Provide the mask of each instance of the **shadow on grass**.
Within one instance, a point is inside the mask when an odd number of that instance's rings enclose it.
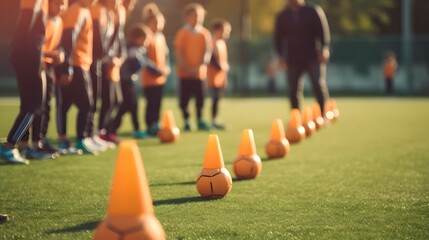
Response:
[[[153,201],[153,205],[155,206],[168,205],[173,205],[189,203],[198,202],[205,202],[214,201],[218,199],[203,198],[199,197],[186,197],[184,198],[180,198],[161,200]]]
[[[183,182],[167,183],[151,184],[148,185],[151,187],[164,186],[168,186],[183,185],[192,185],[196,183],[195,181],[186,181],[188,182]]]
[[[281,160],[285,159],[283,158],[285,157],[281,158],[271,158],[265,157],[260,159],[262,160],[260,161],[265,162],[275,162]]]
[[[75,232],[87,231],[91,230],[91,231],[95,229],[101,220],[99,221],[91,221],[79,224],[79,225],[68,227],[63,228],[54,230],[51,230],[45,233],[49,234],[57,234]]]

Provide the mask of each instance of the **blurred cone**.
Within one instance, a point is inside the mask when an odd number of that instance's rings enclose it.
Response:
[[[325,124],[329,124],[333,121],[334,115],[334,114],[331,109],[331,101],[327,100],[325,103],[324,108],[324,114],[325,120]]]
[[[294,108],[291,112],[288,128],[286,131],[286,136],[287,140],[291,143],[298,143],[305,139],[305,130],[302,124],[301,116],[299,110]]]
[[[281,119],[275,119],[272,124],[270,139],[270,140],[265,146],[265,150],[268,157],[268,158],[273,159],[282,158],[288,154],[290,150],[290,144],[288,140],[287,140],[285,136],[285,132],[282,121]]]
[[[256,154],[256,150],[254,138],[252,129],[245,129],[242,131],[242,135],[239,150],[239,156],[248,156]]]
[[[176,126],[173,113],[171,110],[166,110],[163,115],[162,123],[162,127],[161,128],[158,132],[158,136],[162,143],[166,143],[173,142],[178,140],[180,135],[180,131],[178,127]]]
[[[106,218],[100,223],[95,232],[94,239],[117,239],[125,237],[125,240],[127,234],[132,235],[139,239],[165,239],[165,233],[161,225],[154,215],[153,203],[139,150],[135,141],[121,141],[114,174],[112,188],[110,194],[108,209]]]
[[[162,128],[167,128],[172,129],[177,127],[175,122],[174,117],[172,110],[166,110],[163,115],[162,124]]]
[[[311,107],[305,107],[302,114],[303,124],[304,129],[305,127],[306,136],[310,136],[315,133],[316,129],[316,125],[313,120]]]
[[[152,201],[142,161],[138,147],[134,141],[128,140],[130,141],[122,141],[120,145],[113,181],[109,202],[108,211],[108,216],[129,216],[143,214],[153,214],[153,208]]]
[[[324,127],[325,122],[323,117],[322,117],[320,105],[317,102],[312,105],[313,120],[316,125],[317,130],[318,129],[322,129],[320,128]]]
[[[284,139],[285,139],[285,133],[282,121],[281,119],[275,119],[272,124],[270,139],[271,140],[280,141]]]
[[[203,168],[224,168],[224,162],[222,152],[220,145],[218,136],[214,134],[210,134],[209,137],[206,149],[204,160]]]

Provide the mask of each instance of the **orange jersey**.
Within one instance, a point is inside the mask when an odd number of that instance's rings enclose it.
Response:
[[[149,41],[149,45],[147,48],[147,56],[148,60],[152,61],[158,69],[162,70],[166,69],[167,65],[166,59],[168,55],[168,49],[165,37],[162,33],[155,33]],[[159,86],[165,84],[166,80],[165,74],[160,76],[155,74],[145,67],[142,71],[142,86],[146,87],[155,86]]]
[[[395,77],[396,73],[397,64],[395,60],[388,60],[384,63],[383,72],[384,70],[384,75],[385,77],[390,79],[394,77]]]
[[[180,29],[176,35],[174,43],[175,50],[180,56],[185,65],[186,66],[194,69],[198,68],[198,71],[195,73],[190,73],[183,65],[179,64],[177,66],[177,75],[181,78],[197,78],[204,81],[207,77],[207,64],[209,63],[211,54],[212,47],[211,34],[206,28],[202,27],[197,31],[193,29],[188,25],[186,25]]]
[[[62,40],[63,44],[63,48],[68,55],[68,61],[72,66],[79,67],[85,70],[89,70],[92,63],[93,57],[93,24],[89,9],[82,6],[79,2],[75,2],[66,10],[62,16],[63,24],[64,27]]]
[[[47,53],[53,51],[57,49],[59,44],[60,44],[62,32],[63,30],[63,23],[61,18],[57,16],[58,17],[53,17],[49,18],[46,24],[45,45],[44,43],[43,49],[43,53]],[[43,57],[43,62],[49,64],[53,62],[53,58]]]
[[[214,49],[212,58],[217,63],[213,63],[209,64],[208,69],[207,75],[208,79],[208,86],[210,87],[214,87],[218,88],[220,87],[224,87],[227,80],[227,76],[228,72],[227,71],[220,68],[218,67],[221,66],[228,66],[228,55],[226,42],[222,39],[221,39],[214,41]]]

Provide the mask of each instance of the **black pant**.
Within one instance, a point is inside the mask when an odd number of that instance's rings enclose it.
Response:
[[[46,96],[44,104],[41,115],[36,116],[33,122],[32,131],[33,129],[32,135],[32,139],[33,143],[37,142],[37,141],[45,139],[47,134],[49,122],[50,120],[51,101],[53,89],[53,79],[55,78],[54,67],[51,65],[47,65],[46,70]],[[37,133],[38,129],[40,129],[38,135]]]
[[[113,128],[112,132],[116,134],[117,130],[120,126],[122,121],[122,118],[125,113],[130,112],[132,117],[132,122],[134,131],[136,131],[140,130],[140,127],[137,114],[138,100],[135,90],[134,83],[131,81],[121,81],[121,88],[123,97],[123,101],[121,105],[120,105],[116,116],[113,122]]]
[[[98,99],[101,95],[101,79],[102,75],[101,66],[102,66],[100,60],[95,60],[92,64],[90,69],[91,79],[93,94],[92,93],[93,101],[93,105],[90,112],[90,117],[88,128],[88,132],[90,136],[94,134],[95,116],[95,115],[97,108],[97,101]]]
[[[189,102],[192,97],[195,97],[196,105],[196,109],[198,121],[202,116],[202,111],[204,103],[204,99],[205,95],[204,90],[204,83],[202,80],[198,79],[180,79],[180,106],[182,113],[183,116],[185,120],[188,120],[190,115],[188,110],[187,107]]]
[[[212,115],[212,119],[213,121],[217,119],[216,118],[218,113],[218,108],[220,99],[222,96],[224,88],[218,87],[210,87],[210,91],[212,98],[212,107],[211,111]]]
[[[302,77],[303,72],[308,72],[311,82],[313,91],[318,103],[319,103],[322,114],[324,111],[325,100],[329,98],[329,94],[328,89],[326,83],[326,64],[312,63],[306,65],[288,65],[287,70],[287,76],[289,87],[289,95],[292,107],[300,109],[300,103],[303,97],[303,91],[304,83]]]
[[[393,78],[387,78],[385,79],[386,85],[386,93],[390,95],[393,94]]]
[[[159,120],[160,113],[161,103],[163,92],[163,87],[162,85],[160,86],[143,87],[144,94],[146,99],[146,106],[145,119],[146,125],[148,129],[154,124],[158,124]]]
[[[10,131],[7,138],[7,142],[14,145],[21,140],[28,141],[29,137],[29,129],[35,117],[41,114],[45,99],[46,89],[46,80],[44,72],[40,75],[39,64],[33,64],[35,63],[24,59],[19,59],[12,62],[13,67],[15,71],[17,80],[20,97],[20,110]],[[35,128],[32,134],[39,134],[41,128]]]
[[[62,86],[57,83],[57,128],[58,134],[62,135],[66,135],[67,117],[67,113],[72,104],[76,105],[78,109],[77,124],[77,138],[82,139],[89,136],[88,132],[88,128],[90,119],[90,112],[93,105],[92,86],[89,71],[84,70],[78,67],[74,67],[74,72],[73,79],[68,86]]]

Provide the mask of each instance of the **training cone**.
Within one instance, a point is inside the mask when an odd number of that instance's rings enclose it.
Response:
[[[256,148],[252,129],[245,129],[242,131],[242,135],[240,144],[238,157],[235,160],[233,165],[234,173],[238,179],[252,179],[257,177],[260,173],[262,169],[262,163],[260,158],[256,152]]]
[[[330,101],[328,101],[330,100],[326,101],[324,107],[324,111],[325,125],[329,125],[332,121],[333,123],[334,118],[334,114],[331,110],[330,105]]]
[[[221,149],[218,137],[217,135],[211,134],[209,136],[205,154],[203,168],[198,177],[197,176],[196,187],[202,198],[222,198],[231,191],[232,185],[232,179],[229,171],[225,168]]]
[[[107,215],[99,225],[95,231],[93,240],[117,239],[129,240],[134,239],[165,239],[165,234],[162,226],[155,216],[151,196],[140,153],[135,141],[121,141],[114,174],[112,187],[109,200]]]
[[[158,132],[158,137],[162,143],[170,143],[174,142],[178,140],[180,136],[180,131],[178,127],[176,126],[173,113],[171,110],[166,110],[163,115],[162,123],[162,127],[161,128]]]
[[[311,107],[308,107],[304,108],[302,115],[303,126],[307,137],[313,135],[316,131],[316,125],[313,120]]]
[[[291,143],[298,143],[305,139],[306,134],[305,131],[304,127],[302,126],[302,122],[300,113],[298,109],[294,108],[291,112],[290,119],[288,127],[286,131],[286,136],[287,140]]]
[[[333,112],[333,122],[334,122],[339,118],[340,114],[339,109],[338,111],[336,100],[331,98],[331,99],[328,100],[329,109]]]
[[[318,103],[314,103],[312,106],[312,114],[313,120],[316,125],[317,130],[318,130],[324,127],[325,123],[325,121],[323,117],[322,117],[320,105]]]
[[[273,159],[279,159],[285,157],[290,151],[290,144],[288,140],[286,139],[283,124],[281,119],[275,119],[272,124],[270,139],[270,140],[265,146],[265,150],[268,157],[268,158]]]

